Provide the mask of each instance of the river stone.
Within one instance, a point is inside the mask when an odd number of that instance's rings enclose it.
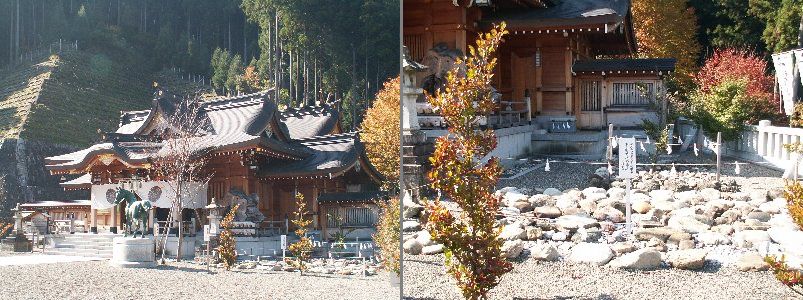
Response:
[[[762,222],[768,222],[772,216],[771,214],[766,212],[760,211],[753,211],[747,215],[746,219],[754,219],[758,220]]]
[[[668,222],[668,226],[672,228],[682,230],[689,233],[698,233],[706,231],[710,229],[710,226],[704,223],[699,221],[695,216],[683,215],[671,217]]]
[[[626,190],[618,187],[613,187],[609,189],[607,195],[608,193],[609,198],[616,199],[624,199],[624,198],[626,194]]]
[[[571,253],[569,257],[569,261],[577,263],[586,263],[601,266],[607,263],[613,258],[614,254],[610,247],[606,244],[592,243],[579,243],[571,249]]]
[[[737,269],[744,272],[749,271],[763,271],[768,270],[769,266],[764,260],[762,256],[757,253],[753,252],[748,252],[743,255],[737,260],[735,264]]]
[[[730,244],[730,240],[727,236],[717,232],[706,231],[699,233],[696,237],[697,241],[709,246],[724,245]]]
[[[564,194],[559,190],[554,188],[548,188],[544,190],[543,194],[545,195],[552,196],[556,196]]]
[[[595,219],[587,217],[575,215],[568,215],[557,218],[556,222],[557,228],[568,231],[575,231],[579,228],[583,228],[598,227],[599,223]]]
[[[531,211],[534,209],[533,208],[530,202],[526,200],[521,200],[514,203],[513,203],[512,207],[513,207],[517,209],[522,213]]]
[[[576,208],[578,207],[578,203],[577,199],[572,197],[568,195],[563,195],[559,197],[558,196],[556,203],[556,207],[558,207],[561,211],[565,211],[570,208]]]
[[[649,192],[649,194],[650,198],[654,201],[672,201],[673,199],[673,193],[675,192],[668,190],[654,190]]]
[[[402,227],[403,231],[408,232],[414,232],[419,231],[421,230],[421,226],[419,222],[414,220],[407,220],[402,223]]]
[[[407,219],[417,218],[423,212],[424,208],[424,207],[418,204],[410,202],[406,202],[404,205],[404,218]]]
[[[745,231],[736,232],[733,236],[733,241],[736,246],[743,248],[752,248],[761,244],[762,242],[766,242],[770,241],[770,236],[766,231],[758,230],[743,230]]]
[[[558,207],[552,206],[544,206],[542,207],[536,207],[534,210],[534,214],[537,216],[544,218],[551,218],[549,219],[561,217],[560,216],[562,215],[561,211]]]
[[[521,253],[524,247],[524,243],[520,240],[514,240],[512,241],[505,241],[501,248],[503,255],[508,259],[513,259],[518,257]]]
[[[611,261],[608,265],[617,268],[642,270],[653,270],[661,266],[661,255],[657,250],[646,248],[622,255],[622,256]]]
[[[520,225],[516,223],[512,224],[506,225],[503,229],[499,236],[501,239],[511,241],[526,238],[526,233],[524,229],[520,227]]]
[[[406,241],[405,241],[403,245],[404,252],[409,254],[416,255],[421,253],[423,246],[417,239],[410,239]]]
[[[527,226],[525,229],[526,240],[530,241],[534,241],[540,239],[543,234],[543,230],[541,228],[534,226]]]
[[[683,240],[678,243],[678,249],[683,250],[689,249],[693,249],[695,248],[695,244],[694,240]]]
[[[553,245],[545,243],[541,244],[536,244],[530,248],[530,257],[536,260],[549,261],[555,261],[559,258],[559,254]]]
[[[560,232],[556,232],[551,235],[551,240],[556,241],[565,241],[569,239],[569,232],[563,231],[558,231]]]
[[[425,255],[431,255],[436,254],[444,252],[443,251],[444,246],[441,244],[437,244],[428,246],[422,248],[421,253]]]
[[[510,191],[504,194],[503,199],[502,199],[506,206],[513,206],[515,202],[524,201],[528,202],[529,196],[521,193],[516,190],[512,191]]]
[[[649,202],[644,201],[640,200],[632,203],[632,207],[633,211],[634,211],[641,214],[645,214],[650,211],[652,207]]]
[[[702,269],[705,263],[705,258],[709,250],[701,249],[688,249],[686,250],[680,250],[668,252],[666,255],[666,260],[669,265],[673,267],[678,269],[693,270],[697,270]]]
[[[416,240],[423,246],[428,246],[434,244],[434,242],[431,238],[431,234],[427,231],[423,230],[418,233]]]
[[[703,197],[704,200],[709,201],[713,201],[717,200],[721,198],[721,193],[720,191],[713,188],[704,188],[706,189],[702,189],[699,193],[699,195]]]
[[[647,241],[653,238],[657,238],[665,241],[670,236],[681,231],[667,227],[656,227],[652,228],[648,228],[638,229],[634,232],[634,236],[639,240],[643,241]]]
[[[528,200],[532,206],[537,208],[542,206],[551,205],[550,202],[554,201],[554,200],[551,196],[542,194],[538,194],[530,197]]]
[[[611,249],[618,255],[631,252],[636,250],[636,246],[633,244],[629,242],[617,242],[611,245]]]
[[[604,206],[606,207],[601,207],[596,210],[593,215],[596,220],[602,221],[606,221],[604,220],[610,221],[616,223],[620,223],[625,221],[625,215],[620,211],[615,208],[608,206]]]

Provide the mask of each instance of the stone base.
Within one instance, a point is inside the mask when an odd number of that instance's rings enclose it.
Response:
[[[116,226],[112,226],[111,228],[110,226],[110,232],[114,234],[117,234],[118,232],[118,231]]]
[[[3,250],[7,251],[18,252],[31,252],[32,248],[31,241],[26,238],[25,235],[19,234],[21,235],[11,236],[3,239],[1,245]]]
[[[148,268],[155,267],[155,242],[151,237],[143,238],[117,237],[113,239],[112,259],[109,261],[110,265],[125,268]]]
[[[98,228],[93,226],[94,227],[90,227],[90,232],[94,234],[97,234],[98,232]]]

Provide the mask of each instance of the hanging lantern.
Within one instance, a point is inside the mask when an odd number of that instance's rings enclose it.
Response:
[[[547,172],[549,172],[551,170],[550,165],[549,159],[547,159],[546,162],[544,171]]]

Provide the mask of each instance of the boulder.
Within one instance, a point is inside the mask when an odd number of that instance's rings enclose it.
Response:
[[[745,219],[753,219],[758,220],[762,222],[767,222],[771,219],[772,215],[769,213],[762,211],[753,211],[747,215]]]
[[[422,212],[423,212],[424,208],[423,206],[412,202],[405,202],[404,207],[404,211],[403,216],[405,219],[409,219],[418,218]]]
[[[642,241],[647,241],[653,238],[657,238],[664,241],[668,239],[672,235],[683,231],[681,231],[667,227],[653,227],[655,228],[650,228],[636,229],[634,233],[635,238]]]
[[[520,240],[514,240],[512,241],[505,241],[501,248],[502,254],[508,259],[513,259],[518,257],[521,253],[524,247],[524,243]]]
[[[586,263],[601,266],[606,264],[613,258],[614,254],[610,247],[606,244],[592,243],[579,243],[571,249],[571,253],[569,257],[569,261],[577,263]]]
[[[528,226],[525,228],[525,232],[526,240],[530,241],[534,241],[540,239],[543,234],[543,230],[541,228],[534,226]]]
[[[561,211],[558,207],[552,206],[545,206],[541,207],[536,207],[534,210],[534,214],[537,216],[544,218],[557,218],[561,216],[562,215]]]
[[[543,193],[544,195],[553,196],[558,196],[563,194],[560,190],[553,188],[546,188]]]
[[[683,240],[678,243],[678,249],[683,250],[689,249],[693,249],[695,248],[695,244],[694,240]]]
[[[749,193],[750,201],[750,203],[757,206],[768,201],[768,192],[765,190],[754,190]]]
[[[563,195],[559,197],[558,196],[556,203],[556,207],[558,207],[561,211],[565,211],[570,208],[576,208],[578,207],[578,203],[577,199],[572,197],[568,195]]]
[[[513,207],[517,209],[522,213],[531,211],[533,208],[530,202],[525,199],[526,200],[522,200],[514,202],[512,206]]]
[[[409,254],[416,255],[421,253],[423,246],[417,239],[410,239],[406,241],[405,241],[403,245],[404,252]]]
[[[431,235],[428,231],[424,230],[423,230],[418,233],[416,240],[423,246],[428,246],[434,244],[434,243],[431,239]]]
[[[649,194],[650,198],[654,201],[672,201],[674,192],[669,190],[654,190],[649,192]]]
[[[617,242],[611,245],[611,249],[618,255],[631,252],[636,250],[636,246],[633,244],[629,242]]]
[[[524,229],[520,227],[519,223],[513,223],[515,224],[505,225],[499,237],[504,240],[511,241],[526,238],[526,233]]]
[[[705,263],[705,258],[709,250],[701,249],[688,249],[686,250],[680,250],[668,252],[666,255],[666,262],[671,266],[678,269],[693,270],[698,270],[703,268]]]
[[[572,241],[576,243],[581,242],[597,242],[602,237],[602,233],[600,229],[596,227],[590,228],[579,228],[576,233],[572,237]]]
[[[648,241],[647,241],[645,249],[646,248],[651,248],[661,252],[663,252],[667,251],[667,248],[666,243],[659,239],[655,238],[652,239]]]
[[[769,265],[765,262],[762,256],[755,252],[748,252],[743,255],[736,261],[735,265],[738,270],[743,272],[750,271],[764,271],[769,269]]]
[[[653,270],[661,266],[661,255],[657,250],[646,248],[629,253],[623,255],[611,261],[608,265],[617,268],[641,270]]]
[[[560,232],[553,233],[551,236],[551,240],[556,241],[565,241],[569,239],[570,233],[565,231],[558,231]]]
[[[581,191],[583,195],[586,198],[594,197],[594,194],[599,194],[606,195],[606,190],[601,188],[595,187],[589,187]]]
[[[402,223],[402,228],[404,232],[416,232],[421,230],[421,225],[418,221],[412,220],[407,220]]]
[[[609,198],[616,199],[620,199],[618,200],[624,199],[624,198],[626,194],[626,190],[618,187],[613,187],[609,189],[607,193]]]
[[[610,221],[616,223],[620,223],[625,221],[625,216],[622,212],[615,208],[608,206],[604,206],[606,207],[601,207],[596,210],[593,215],[596,220],[603,221]]]
[[[531,196],[528,200],[532,207],[539,207],[549,205],[551,205],[551,202],[555,202],[552,196],[541,194]]]
[[[710,246],[723,245],[727,245],[731,243],[730,239],[726,235],[716,232],[709,231],[705,231],[698,234],[695,239],[705,245]]]
[[[683,215],[671,217],[667,223],[669,227],[687,232],[692,234],[706,231],[710,229],[710,226],[704,223],[699,221],[695,216]]]
[[[507,206],[513,206],[513,204],[520,201],[524,201],[529,202],[529,196],[522,193],[517,190],[512,190],[505,193],[502,199],[503,203]]]
[[[650,211],[652,207],[649,202],[644,201],[640,200],[632,203],[632,207],[633,211],[634,211],[641,214],[645,214]]]
[[[733,243],[737,246],[743,248],[753,248],[761,244],[761,243],[770,241],[770,235],[766,231],[758,230],[743,230],[745,231],[736,232],[733,236]]]
[[[536,260],[549,261],[555,261],[559,258],[559,254],[556,248],[550,244],[546,243],[536,244],[530,248],[530,257]]]
[[[567,215],[559,217],[556,221],[556,225],[559,229],[567,231],[575,231],[579,228],[585,228],[598,227],[599,223],[595,219],[587,217],[575,215]]]
[[[700,191],[699,194],[704,200],[709,201],[713,201],[717,200],[721,198],[721,193],[720,191],[713,188],[705,188]]]
[[[597,208],[598,206],[597,204],[598,200],[596,199],[590,199],[586,198],[579,201],[579,203],[580,209],[589,214],[593,213]]]
[[[425,255],[431,255],[441,253],[443,253],[443,245],[441,244],[437,244],[428,246],[422,248],[421,253]]]

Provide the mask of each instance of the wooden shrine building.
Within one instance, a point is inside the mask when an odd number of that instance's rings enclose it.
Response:
[[[367,160],[357,134],[353,132],[341,132],[340,115],[334,104],[327,104],[279,110],[270,91],[252,94],[203,100],[198,107],[206,129],[193,146],[208,159],[204,170],[212,175],[208,183],[196,183],[200,191],[184,199],[183,207],[189,210],[189,215],[200,211],[214,199],[217,204],[225,206],[241,202],[242,221],[253,222],[261,228],[281,228],[286,232],[289,219],[295,210],[294,195],[299,192],[304,196],[314,226],[325,234],[330,217],[339,217],[338,226],[369,227],[376,220],[376,209],[372,202],[376,197],[381,176]],[[173,193],[153,168],[153,159],[165,150],[167,142],[161,139],[167,121],[178,109],[179,97],[158,94],[150,110],[122,112],[119,130],[104,135],[104,141],[82,150],[46,159],[47,167],[53,175],[75,174],[81,177],[62,183],[66,189],[91,189],[91,229],[96,232],[104,224],[109,224],[109,230],[115,232],[122,222],[124,208],[112,205],[114,190],[118,187],[134,190],[140,198],[150,200],[157,207],[151,217],[151,224],[167,219]],[[184,221],[204,224],[204,214]]]
[[[664,90],[663,77],[674,71],[675,59],[639,59],[629,58],[637,49],[629,0],[404,0],[403,17],[404,44],[409,50],[411,59],[429,67],[427,71],[419,73],[417,81],[423,89],[430,91],[442,83],[444,75],[456,57],[467,53],[467,46],[473,43],[477,36],[502,21],[506,22],[509,33],[498,50],[498,62],[493,86],[501,95],[498,119],[489,121],[504,126],[527,121],[551,132],[572,132],[578,128],[597,129],[606,127],[610,123],[623,127],[638,127],[643,119],[657,119],[663,117],[656,114],[665,103],[661,94]],[[437,126],[437,122],[424,121],[421,128]]]

